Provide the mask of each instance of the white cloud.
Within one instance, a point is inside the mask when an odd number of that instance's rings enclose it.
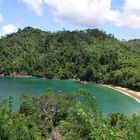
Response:
[[[84,25],[90,26],[94,26],[99,25],[105,22],[107,18],[106,16],[109,11],[110,11],[111,5],[111,0],[44,0],[45,3],[51,8],[53,13],[55,17],[55,20],[58,20],[67,21]]]
[[[139,28],[140,30],[140,0],[134,0],[136,1],[132,0],[125,0],[124,9],[124,14],[123,12],[125,19],[124,21],[123,19],[123,23],[124,25],[126,21],[126,26],[128,27],[135,28]]]
[[[128,13],[129,14],[139,15],[140,17],[140,0],[134,0],[136,1],[132,0],[125,0],[124,9],[124,11]]]
[[[135,0],[135,3],[134,0],[125,0],[124,5],[122,8],[122,11],[114,11],[114,15],[109,20],[113,22],[116,26],[123,27],[133,28],[140,29],[140,0]]]
[[[43,11],[42,7],[44,3],[45,4],[50,8],[54,16],[54,21],[68,22],[86,26],[94,27],[105,23],[110,22],[115,25],[121,27],[135,28],[140,29],[140,0],[122,0],[123,4],[124,5],[117,10],[113,10],[111,4],[113,0],[20,0],[27,4],[30,9],[34,10],[34,11],[37,15],[41,15]]]
[[[18,30],[16,26],[11,24],[9,24],[2,27],[2,33],[3,35],[13,33],[18,31],[16,30]]]
[[[42,16],[42,8],[43,0],[19,0],[21,1],[28,5],[28,8],[33,10],[36,14],[40,16],[41,14]]]

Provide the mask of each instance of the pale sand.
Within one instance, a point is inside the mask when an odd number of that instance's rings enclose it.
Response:
[[[108,85],[103,85],[103,86],[113,89],[122,93],[134,99],[139,103],[140,103],[140,92],[134,91],[127,88],[119,87],[120,86]]]

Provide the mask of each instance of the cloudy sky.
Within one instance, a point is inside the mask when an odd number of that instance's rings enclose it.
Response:
[[[37,28],[49,31],[55,31],[64,29],[73,30],[79,29],[78,30],[90,28],[98,28],[107,32],[107,33],[111,33],[115,35],[118,39],[124,39],[128,40],[129,39],[140,38],[140,0],[0,0],[0,34],[3,35],[11,33],[16,32],[18,28],[23,28],[27,26],[31,26]]]

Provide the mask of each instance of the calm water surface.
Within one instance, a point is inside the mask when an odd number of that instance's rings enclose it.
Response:
[[[48,90],[49,89],[51,89],[52,92],[56,93],[61,90],[61,91],[66,93],[68,94],[75,91],[79,91],[80,88],[82,88],[86,89],[92,93],[90,94],[93,94],[97,100],[98,103],[104,115],[105,114],[112,112],[117,112],[124,113],[128,115],[132,114],[133,113],[139,113],[140,115],[140,103],[137,102],[131,98],[117,91],[104,87],[100,85],[94,84],[86,84],[86,85],[79,82],[74,81],[70,80],[46,80],[35,78],[16,78],[4,77],[0,77],[0,97],[3,98],[10,95],[11,96],[13,96],[14,100],[14,106],[18,106],[19,104],[19,98],[22,93],[27,93],[30,95],[38,95]]]

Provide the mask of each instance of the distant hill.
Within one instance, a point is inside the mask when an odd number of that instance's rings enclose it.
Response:
[[[140,40],[131,40],[127,42],[122,42],[118,40],[112,35],[104,32],[97,29],[91,29],[80,31],[69,31],[65,30],[56,32],[49,32],[38,30],[31,27],[27,27],[22,30],[19,29],[17,33],[14,33],[0,39],[0,74],[9,75],[18,75],[16,74],[25,75],[30,75],[40,77],[45,77],[50,79],[54,78],[61,79],[67,79],[72,78],[100,83],[105,83],[118,85],[131,88],[132,89],[140,90]]]
[[[133,39],[135,40],[130,40],[126,42],[125,43],[128,49],[132,50],[130,51],[140,52],[140,39]]]

